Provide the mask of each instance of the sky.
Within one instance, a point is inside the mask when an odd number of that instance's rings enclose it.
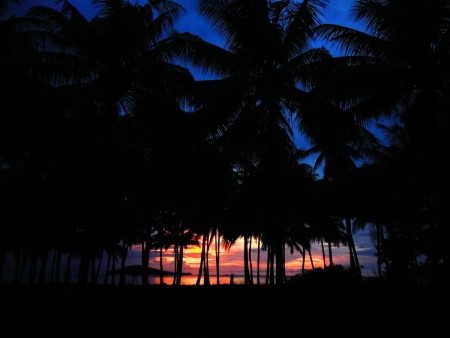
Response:
[[[180,32],[189,32],[199,36],[207,41],[223,47],[223,42],[219,36],[215,34],[209,23],[196,12],[195,8],[197,0],[178,0],[177,2],[185,8],[185,13],[177,23],[175,28]],[[330,23],[360,29],[362,29],[360,25],[351,19],[350,9],[355,0],[330,0],[328,6],[323,12],[323,23]],[[56,2],[53,0],[23,0],[23,5],[14,8],[14,13],[19,14],[23,14],[28,7],[36,5],[41,5],[50,6]],[[90,0],[72,0],[71,3],[79,9],[87,18],[91,18],[95,13]],[[297,148],[307,149],[311,146],[306,139],[302,136],[294,126],[294,121],[292,121],[294,136],[294,142]],[[322,42],[318,42],[316,47],[326,46],[333,55],[339,55],[339,50]],[[312,155],[304,160],[313,166],[317,155]],[[205,77],[194,69],[191,69],[193,76],[198,79]],[[137,3],[144,3],[146,0],[136,0]],[[319,177],[321,174],[321,167],[318,170]]]
[[[195,0],[177,0],[186,9],[186,13],[176,25],[176,29],[181,32],[191,32],[214,44],[223,45],[219,37],[215,35],[211,27],[206,20],[199,16],[194,10]],[[376,274],[376,261],[374,247],[368,231],[354,234],[361,266],[363,266],[363,275],[371,276]],[[323,12],[324,18],[323,22],[336,24],[361,29],[359,25],[351,20],[350,9],[354,0],[332,0],[326,11]],[[242,274],[243,268],[243,241],[239,240],[228,252],[221,252],[220,268],[222,274]],[[190,248],[185,251],[184,264],[184,271],[197,274],[200,260],[200,248]],[[290,275],[300,272],[302,263],[300,253],[289,254],[286,250],[286,273]],[[349,257],[347,247],[333,248],[333,259],[335,264],[349,265]],[[23,14],[26,8],[35,5],[51,6],[54,2],[50,0],[24,0],[22,6],[14,9],[13,13],[19,15]],[[70,2],[77,7],[87,18],[91,18],[93,14],[92,7],[89,0],[74,0]],[[312,252],[316,266],[323,266],[321,249],[317,244],[313,244]],[[140,264],[140,247],[134,247],[129,254],[129,264]],[[173,254],[168,250],[164,256],[164,270],[173,271]],[[307,142],[296,132],[294,141],[298,147],[304,148],[308,147]],[[159,254],[154,252],[150,260],[150,267],[159,268]],[[253,266],[256,273],[257,244],[253,242]],[[210,270],[215,272],[214,251],[210,250]],[[266,256],[263,251],[260,268],[264,270]],[[325,45],[335,56],[340,52]],[[306,268],[310,267],[309,260],[307,260]],[[321,47],[319,42],[317,47]]]
[[[366,231],[355,234],[355,244],[357,248],[359,261],[362,266],[362,270],[363,276],[375,276],[377,271],[376,262],[376,258],[374,254],[374,246],[369,231]],[[220,274],[234,274],[238,275],[243,274],[244,250],[243,240],[239,239],[236,243],[228,252],[221,248],[220,255]],[[184,253],[184,261],[183,272],[189,272],[195,275],[198,273],[201,252],[199,247],[189,247]],[[286,275],[291,276],[301,272],[302,262],[302,255],[298,252],[290,253],[287,247],[285,252],[286,266]],[[332,246],[333,264],[339,264],[345,267],[349,267],[349,255],[347,246],[336,247]],[[321,248],[318,242],[312,243],[312,254],[315,267],[323,267],[323,261]],[[163,269],[169,271],[174,271],[174,261],[172,248],[164,252],[163,259]],[[129,264],[140,264],[141,255],[140,250],[140,246],[135,246],[129,253],[128,260]],[[256,274],[257,258],[257,243],[254,239],[252,243],[252,262],[254,275]],[[149,265],[154,268],[159,268],[159,251],[151,252]],[[215,252],[212,245],[209,254],[209,266],[211,274],[215,274]],[[260,270],[264,275],[266,264],[267,252],[261,251],[260,264]],[[311,265],[308,257],[306,257],[305,268],[310,269]],[[326,264],[329,265],[328,250],[325,246],[326,260]]]

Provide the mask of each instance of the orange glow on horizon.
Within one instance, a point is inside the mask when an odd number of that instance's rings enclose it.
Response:
[[[232,274],[243,274],[244,270],[244,239],[239,239],[229,250],[225,250],[221,246],[219,254],[219,267],[221,275]],[[201,245],[187,246],[183,251],[183,272],[189,272],[196,275],[200,266],[201,254]],[[285,264],[286,275],[292,275],[301,273],[303,264],[301,253],[297,252],[291,254],[286,249]],[[348,254],[345,249],[337,247],[333,249],[333,260],[335,264],[346,264],[348,260]],[[323,268],[324,264],[321,250],[319,246],[313,244],[311,251],[313,262],[315,268]],[[163,252],[163,268],[169,271],[173,271],[174,261],[174,254],[173,249],[169,249]],[[211,244],[208,254],[208,263],[210,274],[216,274],[216,268],[215,245]],[[256,275],[258,267],[257,258],[257,242],[253,239],[251,257],[253,274]],[[262,275],[266,274],[267,252],[260,250],[260,255],[259,270]],[[151,267],[159,267],[159,255],[153,255],[149,262]],[[305,270],[310,270],[312,267],[309,254],[306,254],[305,261]],[[329,264],[327,255],[325,265]]]

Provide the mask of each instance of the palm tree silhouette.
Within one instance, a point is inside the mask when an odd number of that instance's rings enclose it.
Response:
[[[69,1],[64,1],[60,11],[39,7],[32,9],[30,15],[44,20],[63,41],[61,47],[64,59],[58,60],[61,54],[54,53],[54,58],[48,62],[65,62],[66,66],[61,73],[58,68],[51,79],[58,79],[54,85],[78,85],[80,95],[77,100],[89,99],[96,104],[92,108],[93,118],[98,126],[99,141],[97,150],[99,154],[92,164],[92,194],[96,195],[93,200],[103,202],[108,200],[110,185],[107,179],[110,173],[112,145],[117,125],[122,116],[132,114],[137,104],[145,94],[157,101],[163,91],[173,85],[174,74],[181,74],[185,77],[189,72],[183,71],[177,66],[173,66],[167,61],[172,52],[168,35],[175,21],[182,14],[183,8],[174,2],[164,1],[149,3],[142,6],[132,5],[129,1],[107,0],[94,2],[98,13],[88,22]],[[97,206],[91,208],[92,214],[85,230],[92,229],[86,232],[86,236],[94,235],[96,227],[104,227],[101,214],[105,206]],[[89,257],[85,254],[81,256],[79,282],[84,283],[87,279]],[[179,76],[176,81],[179,86]],[[163,71],[165,76],[161,77]]]
[[[361,107],[366,106],[367,116],[378,118],[384,116],[394,117],[407,131],[409,136],[418,147],[416,151],[424,163],[436,170],[434,177],[439,178],[430,183],[434,190],[433,197],[439,201],[443,201],[442,180],[448,177],[443,170],[448,171],[448,161],[442,161],[448,154],[448,119],[444,110],[448,108],[448,100],[444,98],[448,90],[448,47],[449,43],[448,24],[448,1],[430,1],[426,3],[419,1],[390,1],[367,0],[355,2],[353,9],[354,17],[365,25],[365,32],[334,25],[323,25],[317,30],[321,36],[337,44],[353,56],[345,58],[346,79],[333,94],[351,103],[351,97],[366,97]],[[439,207],[435,208],[434,221],[438,226],[438,232],[444,237],[448,235],[448,227],[444,226],[446,217],[442,208],[443,202],[438,202]],[[449,252],[441,242],[441,255],[446,263],[447,276],[449,276]]]
[[[328,54],[325,50],[311,48],[309,44],[313,36],[312,29],[318,24],[318,16],[323,5],[321,1],[305,1],[299,5],[289,1],[273,2],[262,1],[200,1],[198,7],[201,14],[205,16],[226,42],[225,48],[215,46],[190,35],[184,35],[186,60],[200,69],[216,75],[220,79],[207,81],[211,99],[203,102],[202,109],[222,115],[217,118],[223,127],[223,136],[229,146],[234,146],[237,153],[248,154],[244,149],[250,145],[259,147],[251,152],[256,155],[257,162],[262,174],[261,186],[265,197],[263,209],[271,213],[266,219],[271,238],[272,252],[276,258],[276,273],[277,283],[284,283],[284,224],[277,224],[280,211],[277,206],[281,191],[277,191],[277,181],[294,156],[295,147],[292,141],[292,133],[286,115],[288,111],[296,112],[302,99],[307,95],[305,89],[311,82],[311,72],[314,62],[327,58]]]
[[[334,189],[338,189],[337,199],[331,202],[335,211],[340,212],[344,218],[351,265],[353,271],[361,278],[361,274],[356,249],[353,239],[351,225],[352,212],[349,208],[353,203],[351,198],[352,194],[352,187],[348,179],[356,169],[358,161],[364,160],[374,153],[379,147],[376,137],[359,122],[365,120],[358,116],[358,109],[343,110],[331,103],[327,107],[324,101],[323,109],[313,114],[303,113],[301,126],[312,145],[304,154],[308,155],[314,153],[318,153],[314,166],[316,170],[323,164],[323,180]]]

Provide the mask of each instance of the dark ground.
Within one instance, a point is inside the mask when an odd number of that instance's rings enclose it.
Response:
[[[353,285],[299,283],[282,287],[231,285],[211,286],[161,286],[155,285],[145,288],[138,286],[117,287],[89,286],[82,289],[73,286],[22,286],[0,285],[0,305],[2,310],[0,320],[0,338],[19,337],[68,337],[167,337],[270,337],[274,338],[291,337],[340,337],[344,338],[389,337],[439,337],[450,338],[450,299],[445,289],[436,285],[396,287],[365,282]]]

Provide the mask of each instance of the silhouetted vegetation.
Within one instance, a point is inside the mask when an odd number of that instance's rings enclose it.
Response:
[[[298,251],[306,261],[313,241],[322,244],[324,268],[304,271],[301,279],[332,279],[362,281],[362,273],[352,232],[364,228],[373,231],[377,254],[379,280],[402,283],[449,283],[449,214],[446,207],[449,166],[450,2],[442,0],[422,1],[356,1],[351,14],[365,26],[365,32],[326,23],[320,16],[328,1],[199,1],[197,9],[227,43],[222,48],[187,32],[175,32],[174,25],[186,10],[173,1],[154,1],[139,5],[131,1],[94,1],[96,14],[89,20],[69,1],[57,1],[54,7],[31,7],[24,16],[6,16],[13,1],[2,2],[0,9],[0,77],[3,84],[0,118],[0,281],[6,259],[15,261],[13,284],[73,283],[69,275],[76,263],[78,284],[125,284],[125,263],[130,246],[142,245],[141,274],[144,286],[148,283],[150,251],[174,250],[174,284],[181,285],[184,249],[189,245],[200,245],[203,251],[199,274],[209,286],[208,250],[212,246],[230,248],[240,237],[245,239],[245,284],[260,284],[260,274],[268,277],[264,284],[285,284],[285,250]],[[251,239],[256,239],[268,256],[266,272],[251,266]],[[334,245],[348,245],[350,268],[344,270],[331,261]],[[310,149],[297,149],[293,143],[294,127],[310,141]],[[334,56],[324,47],[312,47],[321,40],[342,48],[342,55]],[[99,281],[99,266],[106,259],[108,272],[119,271]],[[194,80],[191,69],[214,75],[214,79]],[[317,154],[315,167],[305,163],[306,156]],[[220,275],[220,254],[216,254],[216,275]]]

